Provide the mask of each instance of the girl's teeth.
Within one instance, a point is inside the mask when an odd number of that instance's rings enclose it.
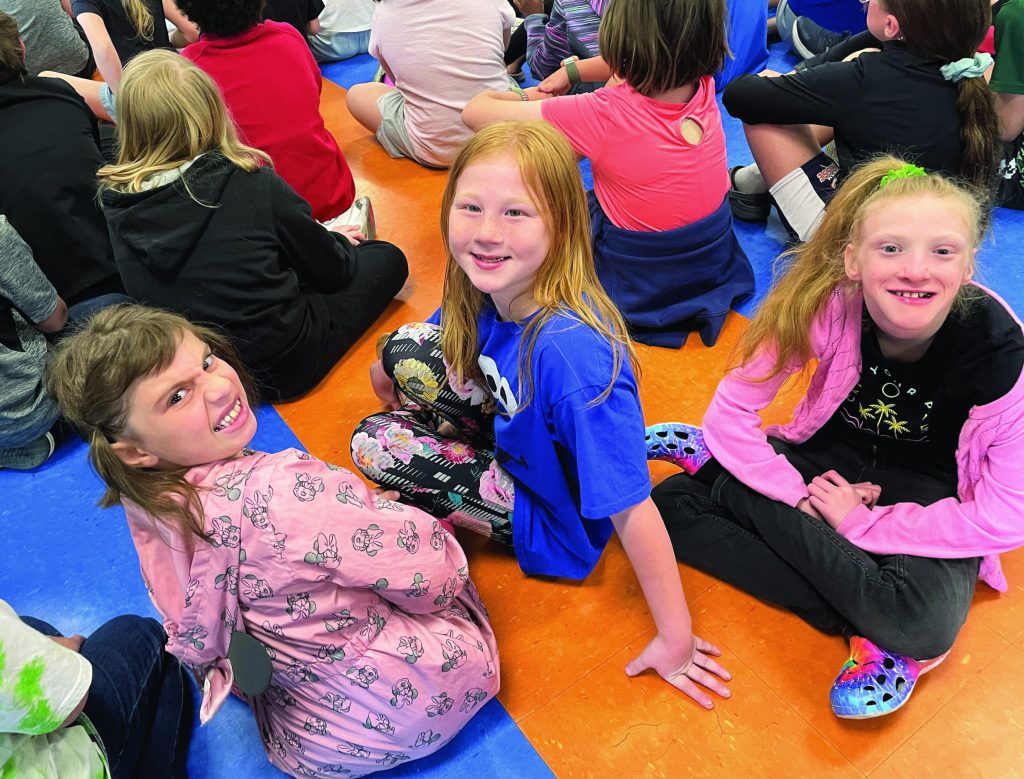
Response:
[[[219,432],[232,423],[239,416],[241,409],[241,402],[239,399],[230,412],[226,414],[214,428],[214,432]]]
[[[916,298],[924,298],[931,297],[931,293],[925,292],[896,292],[897,296],[901,297]]]

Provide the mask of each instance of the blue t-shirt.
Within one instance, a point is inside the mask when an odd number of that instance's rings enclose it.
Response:
[[[790,0],[790,9],[798,16],[808,16],[816,23],[828,30],[839,33],[845,32],[856,33],[866,29],[866,8],[857,0]]]
[[[533,395],[527,404],[525,384],[519,376],[522,323],[500,321],[494,308],[488,305],[479,319],[480,366],[497,404],[495,427],[497,460],[514,479],[513,542],[522,569],[528,573],[582,579],[591,572],[614,530],[608,517],[642,502],[652,492],[644,440],[644,422],[636,381],[628,361],[624,362],[607,398],[591,406],[591,402],[605,391],[612,375],[613,349],[603,337],[570,315],[555,316],[540,330],[532,356]]]

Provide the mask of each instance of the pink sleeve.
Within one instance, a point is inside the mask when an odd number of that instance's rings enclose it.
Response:
[[[441,609],[462,593],[468,576],[468,562],[458,542],[432,517],[413,507],[377,499],[357,475],[294,450],[279,454],[273,478],[275,492],[271,503],[274,528],[287,534],[285,555],[295,569],[308,568],[308,579],[323,577],[343,587],[372,589],[381,597],[412,613],[428,613]]]
[[[962,558],[1002,553],[1024,546],[1024,480],[1021,476],[1021,463],[1024,459],[1024,414],[998,431],[994,440],[980,456],[972,498],[962,503],[951,497],[927,506],[905,503],[873,508],[857,507],[846,516],[837,531],[865,551],[883,554],[901,553],[936,558]]]
[[[542,117],[566,136],[574,150],[583,157],[592,157],[599,153],[604,143],[605,134],[604,109],[607,105],[607,96],[602,94],[603,89],[596,92],[577,95],[568,95],[541,100]]]
[[[702,430],[710,451],[722,466],[743,483],[765,496],[792,506],[808,495],[805,482],[800,474],[783,455],[777,454],[767,440],[759,413],[773,401],[781,387],[793,371],[782,371],[764,382],[747,379],[742,375],[757,377],[767,373],[775,359],[771,353],[762,352],[749,363],[730,372],[720,383],[704,417]]]

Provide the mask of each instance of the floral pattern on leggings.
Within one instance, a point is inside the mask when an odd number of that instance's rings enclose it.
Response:
[[[511,546],[511,517],[514,501],[513,479],[494,460],[493,401],[489,392],[471,380],[460,382],[451,373],[439,349],[440,329],[434,325],[417,323],[401,327],[385,343],[381,359],[385,370],[406,402],[400,410],[372,415],[359,424],[351,440],[352,458],[359,470],[379,485],[400,491],[404,500],[430,513]]]

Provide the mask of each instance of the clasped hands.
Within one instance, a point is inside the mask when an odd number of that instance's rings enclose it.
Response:
[[[870,508],[875,507],[881,492],[881,487],[871,482],[850,483],[834,470],[830,470],[813,478],[807,486],[810,497],[802,499],[795,507],[816,518],[824,520],[833,528],[837,528],[850,511],[862,504]]]

